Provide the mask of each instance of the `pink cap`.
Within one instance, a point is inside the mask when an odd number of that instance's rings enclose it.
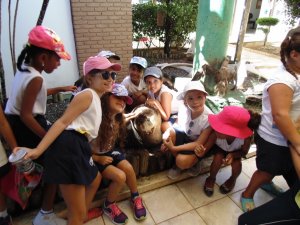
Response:
[[[225,106],[219,114],[213,115],[214,114],[208,115],[208,120],[212,128],[216,131],[223,134],[243,139],[248,137],[252,135],[253,131],[248,127],[248,123],[250,119],[250,115],[248,111],[248,110],[238,106]]]
[[[84,62],[83,67],[83,74],[86,75],[92,70],[95,69],[104,70],[110,68],[115,71],[120,71],[121,69],[121,65],[117,63],[111,63],[107,58],[99,56],[94,56],[90,57]]]
[[[71,56],[65,51],[64,46],[60,38],[54,31],[49,28],[42,26],[36,26],[30,31],[29,36],[29,41],[28,39],[29,44],[42,48],[54,51],[61,58],[66,60],[70,60]]]

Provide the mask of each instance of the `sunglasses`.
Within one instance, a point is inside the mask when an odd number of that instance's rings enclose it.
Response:
[[[191,135],[192,132],[191,129],[194,125],[194,123],[192,120],[189,124],[189,128],[190,128],[187,132],[188,135]]]
[[[116,72],[112,72],[104,71],[105,72],[100,72],[102,76],[102,78],[105,80],[107,80],[111,77],[114,81],[116,79],[117,73]]]

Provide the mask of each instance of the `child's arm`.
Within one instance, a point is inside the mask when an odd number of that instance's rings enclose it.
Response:
[[[20,111],[20,118],[25,125],[34,133],[41,138],[43,138],[46,133],[46,131],[35,119],[32,112],[33,112],[33,108],[39,92],[40,92],[41,88],[42,88],[43,80],[41,77],[36,77],[31,80],[28,84],[24,92],[22,103]]]
[[[11,149],[14,149],[17,145],[14,135],[10,126],[4,114],[1,105],[0,108],[0,132]]]
[[[211,132],[208,137],[207,141],[202,145],[200,145],[198,144],[194,150],[196,155],[199,157],[203,157],[213,146],[215,143],[217,138],[216,134],[212,129],[213,128],[209,127],[211,130]]]
[[[57,93],[61,92],[65,92],[69,91],[72,92],[76,91],[77,87],[72,85],[68,86],[64,86],[52,88],[47,89],[47,95],[57,94]]]
[[[174,152],[183,151],[192,151],[199,145],[203,145],[207,140],[212,131],[213,130],[209,127],[205,129],[204,129],[199,136],[198,139],[193,142],[192,142],[177,146],[174,145],[173,142],[168,144],[168,142],[166,145],[169,149],[170,150]]]
[[[240,158],[245,157],[248,152],[250,148],[251,142],[253,137],[251,136],[244,140],[244,144],[241,146],[240,150],[237,150],[233,152],[230,152],[223,161],[225,164],[229,165],[234,161],[232,160],[238,159],[242,159]]]
[[[148,105],[151,107],[156,108],[159,112],[163,121],[168,121],[169,118],[171,114],[171,109],[172,95],[169,93],[162,93],[161,96],[161,102],[158,101],[154,99],[147,99],[146,104],[147,105]]]
[[[76,95],[74,99],[71,102],[64,113],[51,127],[47,133],[36,148],[28,152],[25,157],[26,159],[28,158],[35,159],[39,157],[52,143],[67,126],[83,112],[88,109],[92,101],[93,96],[91,92],[89,91],[85,91],[87,92],[82,92]]]
[[[92,155],[93,161],[94,161],[99,164],[101,165],[105,165],[109,164],[113,162],[113,158],[108,156],[102,156],[94,154]]]

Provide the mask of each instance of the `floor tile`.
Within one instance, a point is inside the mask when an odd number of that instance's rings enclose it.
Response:
[[[206,225],[206,224],[203,220],[195,210],[193,210],[188,212],[171,219],[167,221],[158,224],[161,225]]]
[[[256,171],[257,167],[256,169],[256,165],[255,158],[257,157],[252,157],[250,158],[242,161],[242,170],[250,179],[255,171]]]
[[[96,218],[86,223],[83,224],[87,225],[105,225],[103,219],[103,217],[100,217]]]
[[[205,181],[206,177],[207,178],[208,174],[206,174],[201,176],[183,181],[179,183],[177,183],[177,185],[187,199],[194,208],[197,208],[224,197],[225,196],[218,191],[219,187],[215,184],[214,188],[215,192],[212,197],[207,197],[204,192],[203,189]]]
[[[128,217],[128,223],[126,224],[135,225],[139,224],[142,225],[151,225],[155,224],[149,212],[150,211],[146,211],[148,212],[147,218],[145,220],[141,221],[140,222],[135,220],[133,214],[132,208],[131,208],[129,200],[125,200],[117,203],[119,207]],[[103,215],[103,220],[104,218],[105,225],[111,225],[113,224],[109,218],[105,215]],[[143,198],[144,200],[144,196],[142,196]]]
[[[237,220],[238,218],[242,213],[241,209],[228,197],[227,197],[220,199],[205,206],[198,208],[197,211],[201,217],[205,222],[208,225],[232,225],[237,224]]]
[[[217,175],[216,179],[216,183],[220,186],[230,177],[232,173],[231,170],[232,170],[231,166],[228,166],[221,168],[218,174]],[[242,172],[239,176],[236,181],[236,183],[231,193],[239,191],[247,187],[248,184],[250,179],[249,178],[248,176],[247,176]],[[218,189],[217,191],[219,191]]]
[[[143,198],[148,210],[154,219],[155,223],[159,223],[167,220],[189,211],[193,208],[192,207],[180,191],[176,185],[169,185],[143,194]]]

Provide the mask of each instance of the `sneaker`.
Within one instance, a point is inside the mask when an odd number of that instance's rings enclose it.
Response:
[[[261,185],[261,187],[260,188],[269,193],[277,197],[283,193],[284,193],[284,190],[283,189],[276,185],[272,182],[269,183]]]
[[[108,206],[105,206],[105,201],[103,204],[103,210],[105,214],[109,217],[114,224],[119,225],[126,224],[128,220],[128,218],[125,213],[123,213],[117,205],[116,203],[113,203]]]
[[[187,170],[187,174],[190,176],[195,177],[199,175],[201,170],[201,161],[198,161],[196,164]]]
[[[244,198],[241,194],[240,203],[241,201],[241,205],[243,212],[247,212],[252,210],[256,207],[255,206],[253,198]]]
[[[139,196],[135,197],[135,198],[131,200],[132,207],[134,212],[134,218],[137,220],[144,220],[146,217],[146,209],[143,204],[142,198]]]
[[[40,211],[39,212],[35,218],[34,219],[32,223],[34,225],[65,225],[67,224],[67,220],[65,220],[56,216],[57,215],[53,212],[49,213],[45,213],[45,214]]]
[[[0,217],[0,225],[12,225],[12,219],[10,215],[8,215],[4,217]]]
[[[181,170],[176,166],[174,167],[169,170],[167,175],[168,177],[169,178],[173,180],[178,178],[181,173]]]
[[[103,212],[102,208],[96,207],[95,208],[89,209],[87,214],[87,218],[84,220],[84,224],[85,223],[89,221],[99,217],[102,216]]]

